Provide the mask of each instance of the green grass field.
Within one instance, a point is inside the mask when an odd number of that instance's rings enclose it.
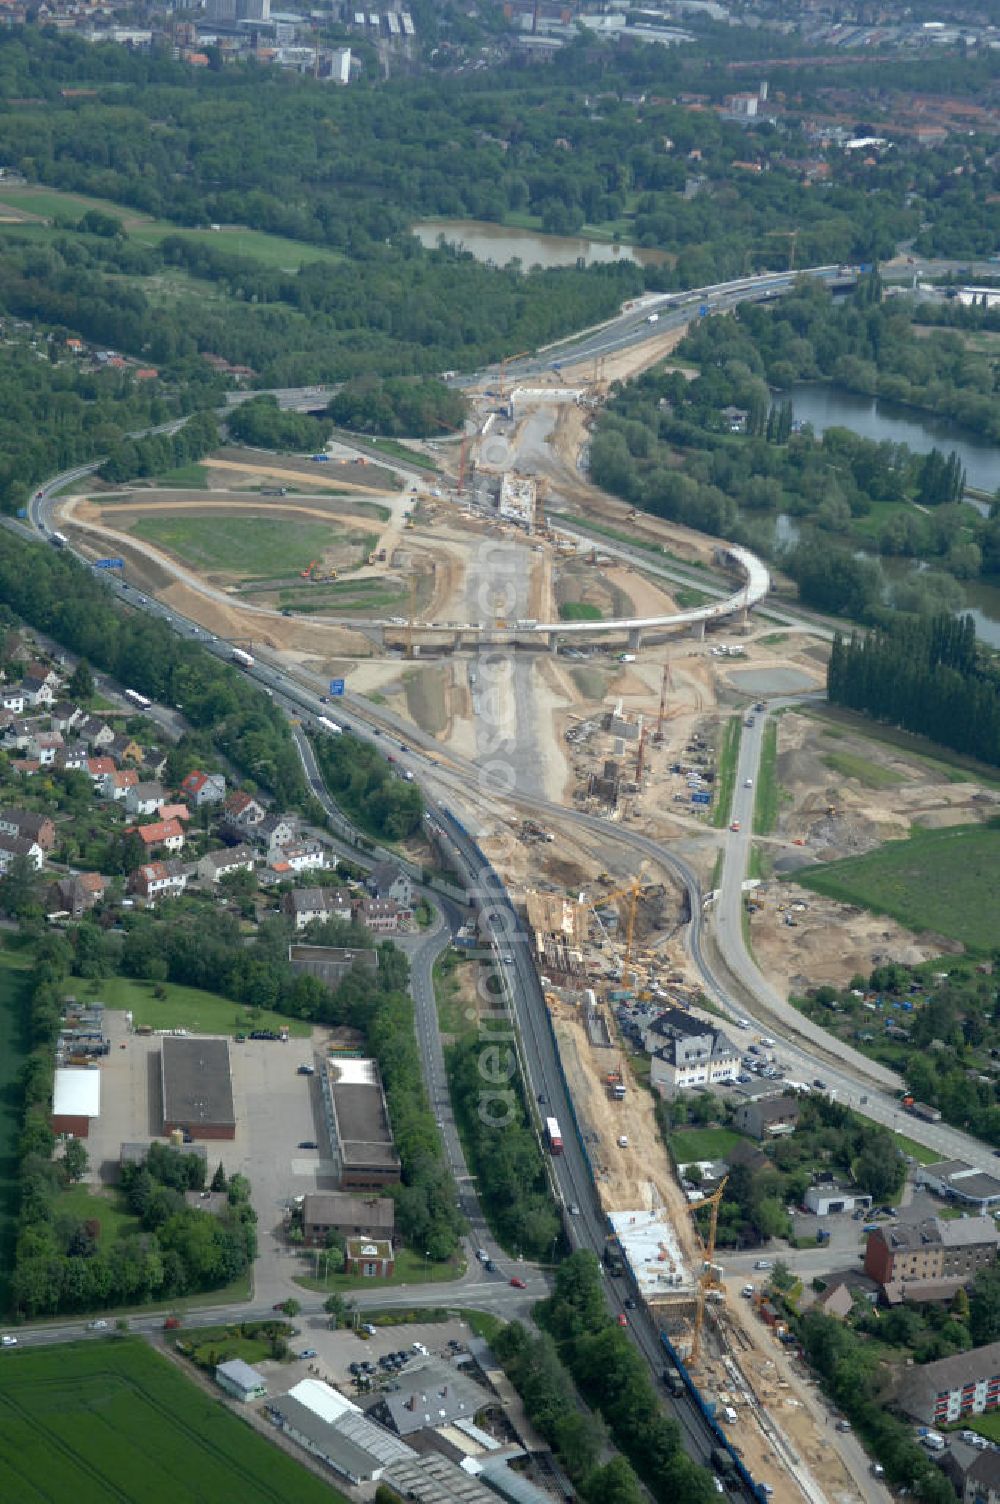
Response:
[[[212,993],[171,983],[163,983],[167,996],[162,1001],[153,996],[153,984],[120,976],[100,980],[95,995],[109,1007],[132,1010],[135,1026],[149,1025],[155,1028],[187,1028],[193,1032],[223,1034],[245,1033],[252,1029],[276,1029],[287,1027],[292,1037],[309,1037],[310,1029],[308,1022],[285,1017],[266,1009],[252,1009]]]
[[[970,825],[918,833],[903,841],[892,841],[867,855],[796,872],[796,881],[831,898],[885,913],[914,931],[932,930],[958,940],[977,952],[990,950],[997,942],[997,896],[1000,891],[1000,830]]]
[[[245,1504],[329,1504],[344,1497],[238,1419],[225,1405],[189,1381],[166,1359],[135,1338],[110,1338],[6,1354],[0,1369],[0,1470],[5,1498],[18,1504],[51,1504],[68,1499],[77,1504],[216,1504],[236,1498]]]
[[[101,1229],[100,1240],[102,1247],[110,1246],[121,1234],[139,1230],[139,1219],[128,1211],[119,1192],[113,1191],[108,1194],[94,1194],[87,1185],[76,1185],[68,1188],[60,1194],[56,1205],[57,1214],[67,1214],[85,1220],[91,1219],[99,1222]]]
[[[344,258],[333,249],[245,228],[193,229],[165,220],[155,220],[130,207],[108,201],[50,189],[5,187],[0,200],[0,212],[5,207],[50,219],[78,219],[89,210],[94,209],[120,219],[129,238],[144,244],[155,244],[171,234],[209,244],[221,252],[254,259],[269,267],[296,270],[310,262],[340,263]],[[25,231],[28,225],[4,224],[1,229]]]
[[[158,484],[163,487],[171,488],[208,489],[208,471],[206,467],[197,463],[190,463],[165,473],[158,478]]]
[[[178,516],[165,513],[140,517],[130,529],[136,536],[170,550],[187,563],[205,569],[223,570],[231,574],[261,577],[287,576],[305,569],[340,537],[340,529],[324,523],[260,517]]]
[[[921,1144],[901,1133],[895,1132],[893,1137],[897,1146],[904,1154],[908,1154],[920,1164],[925,1165],[938,1162],[942,1157],[938,1152]]]
[[[602,619],[604,613],[595,605],[581,601],[568,601],[559,605],[559,619],[568,622],[581,621],[598,621]]]
[[[466,1267],[464,1259],[436,1263],[425,1259],[421,1254],[401,1246],[397,1251],[394,1272],[390,1278],[379,1281],[379,1287],[438,1282],[446,1283],[461,1277]],[[304,1273],[295,1278],[295,1283],[308,1290],[321,1293],[342,1293],[354,1290],[371,1288],[371,1280],[365,1277],[331,1273],[318,1279],[312,1275]],[[304,1257],[303,1269],[316,1266],[313,1257]],[[323,1269],[322,1252],[318,1261],[319,1270]]]
[[[724,828],[729,824],[738,763],[742,726],[740,715],[733,715],[723,727],[720,739],[715,786],[715,798],[711,816],[711,824],[717,828]]]
[[[723,1158],[743,1137],[731,1129],[692,1129],[670,1134],[669,1143],[676,1161],[682,1165],[690,1162]]]
[[[961,1423],[961,1428],[972,1430],[994,1442],[1000,1443],[1000,1413],[994,1412],[990,1414],[966,1417]]]
[[[755,834],[767,835],[773,831],[777,821],[779,798],[777,771],[777,746],[778,726],[776,721],[770,718],[764,728],[754,803],[753,829]]]
[[[30,980],[28,957],[0,950],[0,1307],[6,1309],[8,1303],[7,1276],[13,1261],[13,1241],[15,1234],[15,1215],[18,1189],[16,1147],[20,1126],[21,1093],[17,1086],[17,1075],[26,1056],[21,1026],[22,1010]]]
[[[904,781],[903,775],[862,756],[846,752],[837,751],[824,754],[822,761],[826,767],[844,777],[853,779],[870,788],[879,789],[897,785]]]

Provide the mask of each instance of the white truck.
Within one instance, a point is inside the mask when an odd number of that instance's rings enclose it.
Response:
[[[655,312],[647,316],[646,322],[650,324],[656,324],[659,320],[659,313]]]
[[[232,661],[242,667],[249,668],[254,666],[255,660],[253,656],[240,648],[233,648],[232,653]]]

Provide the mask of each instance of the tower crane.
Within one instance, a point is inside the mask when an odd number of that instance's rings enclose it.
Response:
[[[629,901],[626,924],[625,947],[623,961],[626,966],[631,963],[635,932],[635,925],[639,896],[648,884],[641,878],[629,884],[614,889],[596,899],[587,900],[589,907],[596,913],[597,905],[603,906],[619,898],[627,897]]]
[[[659,745],[663,740],[663,727],[665,716],[668,687],[672,687],[671,683],[669,663],[665,662],[662,675],[660,700],[656,727],[653,738],[655,744]]]
[[[691,1211],[695,1212],[707,1206],[711,1208],[708,1238],[704,1245],[704,1261],[698,1282],[694,1328],[690,1360],[693,1365],[699,1360],[706,1298],[709,1291],[721,1287],[714,1273],[714,1260],[719,1206],[729,1177],[726,1176],[713,1193],[692,1204]]]

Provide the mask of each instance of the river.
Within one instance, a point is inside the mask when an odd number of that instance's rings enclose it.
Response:
[[[429,220],[411,225],[411,231],[427,249],[436,247],[440,238],[469,252],[477,260],[503,266],[516,258],[526,270],[536,265],[545,268],[576,265],[580,260],[587,264],[609,263],[629,259],[643,266],[662,265],[668,259],[663,251],[635,247],[630,244],[548,234],[487,222],[463,220]]]
[[[844,427],[865,438],[906,444],[916,453],[926,453],[936,447],[947,453],[955,451],[965,468],[968,485],[991,494],[1000,486],[1000,453],[989,443],[949,420],[920,412],[915,409],[852,393],[843,388],[824,384],[798,384],[780,395],[790,397],[795,420],[809,422],[818,434],[833,426]]]
[[[911,408],[862,396],[832,385],[798,384],[781,395],[790,397],[795,420],[809,422],[818,434],[833,426],[843,427],[872,440],[905,443],[916,453],[928,453],[933,446],[947,452],[955,451],[964,465],[969,486],[993,494],[1000,486],[1000,453],[991,444],[948,420],[921,413]],[[979,579],[962,583],[965,609],[972,613],[980,639],[1000,649],[1000,586]],[[796,519],[781,515],[776,522],[776,541],[782,544],[795,543],[799,530]],[[882,561],[886,564],[905,568],[903,561]]]

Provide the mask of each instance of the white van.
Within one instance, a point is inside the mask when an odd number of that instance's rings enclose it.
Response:
[[[721,1408],[722,1419],[728,1424],[733,1425],[737,1424],[738,1418],[735,1409],[731,1406],[726,1405]]]

